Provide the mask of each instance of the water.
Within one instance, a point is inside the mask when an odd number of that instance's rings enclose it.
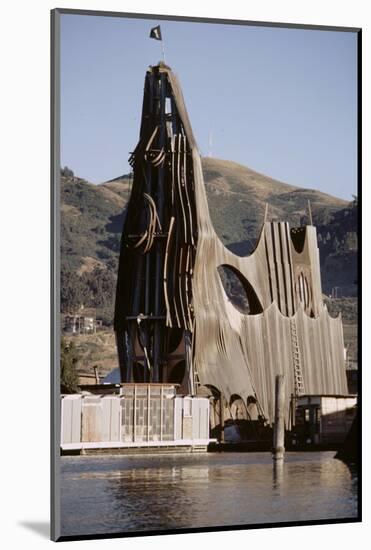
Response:
[[[109,456],[61,457],[61,495],[62,535],[80,535],[200,527],[244,525],[357,517],[357,478],[344,463],[333,458],[334,452],[318,452],[314,453],[287,453],[282,468],[274,469],[270,453],[224,453],[136,456]]]

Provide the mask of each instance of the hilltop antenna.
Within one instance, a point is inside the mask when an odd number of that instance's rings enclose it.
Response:
[[[208,156],[211,157],[212,157],[212,133],[210,130],[208,140]]]
[[[312,213],[310,200],[308,198],[308,209],[309,221],[309,225],[313,226],[313,224]]]

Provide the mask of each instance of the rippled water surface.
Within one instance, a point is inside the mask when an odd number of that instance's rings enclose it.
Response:
[[[200,527],[256,524],[289,521],[300,521],[341,518],[355,518],[357,514],[357,477],[345,464],[333,458],[333,452],[313,453],[287,453],[282,468],[274,470],[270,453],[215,453],[137,456],[61,457],[61,493],[62,535],[77,535]]]

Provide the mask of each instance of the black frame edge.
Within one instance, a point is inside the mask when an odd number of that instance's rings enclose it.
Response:
[[[357,32],[361,29],[356,27],[328,26],[326,25],[306,24],[300,24],[280,22],[254,21],[249,20],[227,19],[191,16],[168,15],[126,12],[91,10],[67,8],[57,8],[54,10],[60,14],[110,17],[132,18],[151,19],[174,21],[187,21],[191,22],[224,24],[257,26],[299,29],[304,29],[324,31]]]
[[[357,200],[358,204],[357,209],[358,220],[357,229],[358,248],[357,261],[358,274],[357,277],[357,288],[358,324],[357,329],[358,361],[358,378],[357,382],[358,398],[358,461],[358,516],[362,522],[362,471],[363,467],[362,454],[362,373],[363,367],[362,362],[362,28],[357,31]]]
[[[60,370],[59,361],[60,357],[59,342],[59,280],[60,276],[59,249],[60,236],[59,231],[59,213],[60,133],[60,10],[51,10],[50,61],[51,78],[50,87],[51,95],[50,99],[51,119],[50,129],[51,135],[51,161],[50,172],[51,179],[50,186],[51,201],[50,208],[51,226],[50,241],[51,269],[50,290],[51,316],[50,375],[51,379],[50,408],[51,412],[50,435],[50,448],[51,458],[50,477],[51,481],[50,500],[50,539],[56,541],[60,539],[60,494],[59,471],[60,423],[59,395],[60,391]]]

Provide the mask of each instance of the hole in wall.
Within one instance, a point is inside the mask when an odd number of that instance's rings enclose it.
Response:
[[[302,226],[304,227],[291,228],[290,230],[290,234],[291,240],[297,253],[301,253],[303,250],[305,242],[306,236],[306,226]]]
[[[262,313],[263,309],[261,304],[252,286],[242,274],[238,270],[231,266],[224,264],[217,267],[223,287],[230,301],[240,313],[253,315]]]

